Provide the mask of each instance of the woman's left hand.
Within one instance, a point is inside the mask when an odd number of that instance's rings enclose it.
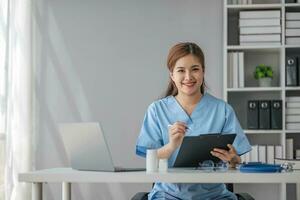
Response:
[[[231,167],[235,167],[236,164],[241,163],[241,159],[238,155],[235,149],[232,145],[229,144],[227,145],[229,149],[228,151],[223,149],[215,148],[211,152],[212,155],[219,158],[220,159],[224,161],[228,161],[231,166]]]

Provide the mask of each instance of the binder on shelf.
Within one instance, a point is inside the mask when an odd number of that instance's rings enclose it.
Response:
[[[297,84],[297,57],[295,56],[289,56],[287,57],[286,58],[286,86],[296,86]]]
[[[287,139],[286,140],[286,159],[292,159],[294,158],[293,153],[293,138],[289,138]]]
[[[296,3],[297,0],[285,0],[285,3]]]
[[[259,127],[258,123],[259,121],[259,110],[258,101],[254,100],[250,100],[249,102],[248,100],[247,111],[247,128],[250,129],[258,129]]]
[[[295,151],[295,155],[296,159],[300,159],[300,149],[296,149]]]
[[[274,146],[272,145],[268,145],[267,148],[267,163],[270,164],[274,164],[275,150]]]
[[[275,148],[275,160],[277,158],[281,158],[282,160],[283,156],[283,150],[281,145],[276,145]]]
[[[227,76],[228,78],[227,82],[228,88],[233,88],[233,54],[234,53],[230,52],[228,54],[228,67],[227,74],[228,72]]]
[[[250,162],[258,162],[258,145],[254,145],[253,144],[252,149],[250,152]]]
[[[270,117],[271,111],[270,106],[270,102],[269,100],[265,100],[263,101],[259,101],[259,129],[268,129],[272,128],[270,126]]]
[[[233,88],[238,88],[238,54],[239,53],[235,52],[233,54]]]
[[[250,158],[250,152],[247,152],[245,155],[245,162],[247,163],[251,161]]]
[[[282,129],[282,101],[280,100],[272,100],[271,103],[271,129]]]
[[[268,162],[267,161],[266,154],[266,146],[262,145],[259,145],[258,148],[258,161],[264,163]]]
[[[238,77],[239,83],[239,87],[242,88],[244,87],[244,52],[239,52],[238,55],[238,72],[239,76]]]

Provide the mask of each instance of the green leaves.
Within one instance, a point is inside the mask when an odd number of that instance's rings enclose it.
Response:
[[[255,79],[259,79],[261,78],[268,77],[273,78],[273,71],[271,67],[264,64],[259,64],[261,65],[256,66],[254,74]]]

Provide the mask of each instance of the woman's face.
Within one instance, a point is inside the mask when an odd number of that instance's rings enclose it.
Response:
[[[177,60],[174,67],[173,72],[170,73],[171,78],[175,84],[178,90],[178,95],[183,95],[192,96],[197,94],[200,93],[200,87],[203,83],[204,71],[200,62],[198,58],[191,54],[189,54]]]

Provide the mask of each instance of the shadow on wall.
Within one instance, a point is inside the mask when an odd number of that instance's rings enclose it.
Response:
[[[33,53],[33,58],[37,64],[35,74],[36,132],[38,133],[37,140],[36,168],[39,169],[54,167],[69,166],[68,159],[60,136],[56,125],[61,122],[84,121],[92,121],[92,115],[88,100],[85,98],[85,94],[78,75],[75,70],[70,67],[73,66],[67,48],[64,44],[64,40],[52,12],[48,6],[48,2],[41,1],[34,5],[34,25],[35,33],[39,33],[36,37],[38,42]],[[95,184],[95,186],[91,184],[72,184],[72,193],[75,199],[94,199],[91,195],[99,199],[120,199],[118,194],[124,193],[120,184],[115,185],[103,184]],[[47,199],[56,199],[61,195],[56,192],[61,186],[57,184],[47,184],[46,188]],[[64,113],[56,109],[62,106],[66,108]],[[51,87],[57,88],[57,91],[46,90]],[[43,146],[51,147],[51,149],[42,149]],[[49,156],[49,152],[53,152],[55,156]],[[52,44],[60,44],[59,47]],[[48,80],[50,76],[53,80]]]

